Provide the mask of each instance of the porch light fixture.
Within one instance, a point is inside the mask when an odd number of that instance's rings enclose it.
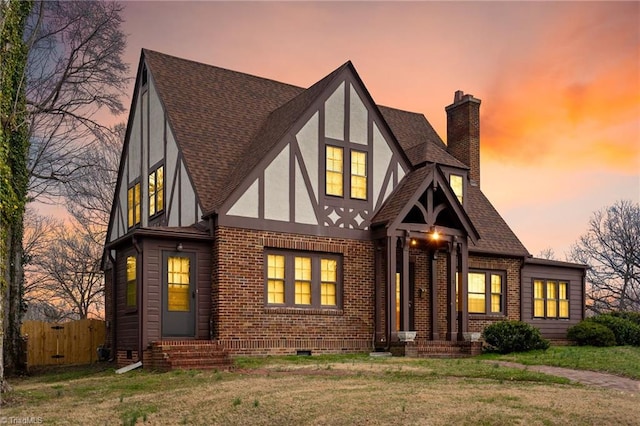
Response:
[[[176,249],[179,253],[180,252],[183,250],[183,246],[181,242],[177,244]]]
[[[436,226],[432,226],[430,230],[431,238],[434,241],[438,241],[440,237],[439,233],[435,227]]]

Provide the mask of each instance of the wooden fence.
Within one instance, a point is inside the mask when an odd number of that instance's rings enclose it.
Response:
[[[97,348],[105,342],[106,329],[104,320],[84,319],[62,323],[50,323],[39,321],[25,321],[21,328],[21,334],[27,337],[27,367],[50,365],[77,364],[88,364],[98,360]]]

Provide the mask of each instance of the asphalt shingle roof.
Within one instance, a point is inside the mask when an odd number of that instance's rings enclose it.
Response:
[[[352,67],[349,61],[307,89],[268,79],[175,57],[143,48],[143,55],[196,191],[197,196],[205,213],[215,212],[236,187],[285,134],[302,114],[345,67]],[[429,162],[467,169],[465,165],[449,154],[444,143],[423,115],[378,105],[379,110],[403,151],[415,169],[408,174],[388,201],[377,214],[376,221],[382,223],[393,219],[403,206],[402,202],[410,197],[430,171]],[[469,187],[466,210],[481,237],[475,249],[486,252],[527,256],[527,250],[478,188]]]

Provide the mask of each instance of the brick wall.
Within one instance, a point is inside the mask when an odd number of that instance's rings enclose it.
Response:
[[[294,354],[299,350],[310,350],[314,353],[359,352],[371,350],[374,330],[374,242],[278,233],[226,227],[217,227],[215,237],[214,258],[219,259],[213,273],[213,307],[214,337],[220,340],[231,355],[248,354]],[[321,309],[273,308],[265,306],[264,253],[265,248],[274,248],[338,254],[343,255],[343,306],[339,309]]]
[[[469,332],[480,332],[487,326],[497,321],[506,319],[513,320],[520,320],[520,284],[521,280],[520,276],[522,260],[515,258],[498,258],[470,255],[469,260],[469,269],[478,269],[502,271],[506,272],[506,281],[505,285],[506,289],[505,299],[506,309],[506,316],[502,315],[489,316],[481,315],[470,315],[469,324]]]
[[[480,149],[479,145],[480,129],[479,109],[480,105],[480,101],[471,95],[465,95],[461,92],[457,92],[455,102],[446,108],[447,116],[447,151],[461,162],[469,166],[469,178],[480,186]]]

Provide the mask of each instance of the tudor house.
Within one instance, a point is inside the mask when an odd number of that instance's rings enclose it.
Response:
[[[225,355],[303,354],[384,351],[414,355],[474,353],[481,345],[473,341],[486,325],[502,319],[519,319],[538,327],[547,338],[564,340],[567,328],[584,318],[585,266],[533,258],[481,191],[479,100],[458,90],[447,108],[447,145],[440,138],[422,114],[376,105],[350,61],[306,89],[143,49],[141,55],[113,203],[103,262],[106,278],[106,310],[109,344],[120,366],[141,360],[144,366],[160,368],[205,366],[206,350]]]

